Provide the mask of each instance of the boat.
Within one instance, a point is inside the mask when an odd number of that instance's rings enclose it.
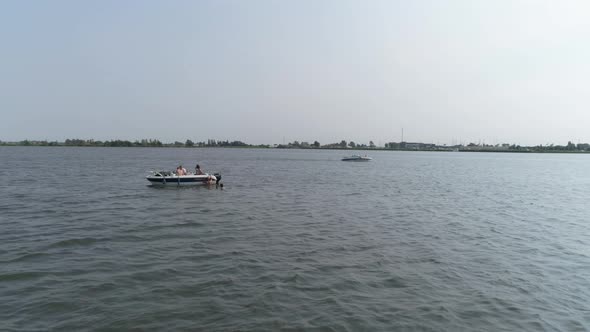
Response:
[[[214,184],[218,184],[221,179],[221,175],[219,173],[211,174],[201,174],[203,175],[191,174],[177,176],[174,172],[166,171],[153,171],[146,178],[152,185],[163,186],[184,186],[191,185]]]
[[[372,158],[365,155],[366,156],[355,155],[350,156],[344,157],[340,160],[345,161],[368,161],[372,160]]]

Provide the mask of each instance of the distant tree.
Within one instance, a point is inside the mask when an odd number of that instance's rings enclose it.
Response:
[[[104,142],[104,146],[115,147],[129,147],[133,146],[133,143],[131,141],[117,140],[114,140],[110,141],[106,141]],[[79,146],[83,145],[83,142],[79,142]],[[76,141],[80,141],[78,140],[73,140]]]
[[[314,141],[313,145],[315,148],[319,148],[320,147],[320,143],[316,140],[317,141]]]
[[[348,147],[349,146],[352,148],[356,147],[356,146],[355,142],[351,141],[348,143]]]
[[[163,146],[162,142],[156,139],[151,139],[147,140],[142,140],[142,144],[146,144],[146,146],[156,147],[160,147]]]
[[[188,139],[187,139],[185,143],[185,146],[188,147],[192,147],[194,146],[194,142],[192,140]]]
[[[346,148],[347,144],[348,143],[344,140],[343,139],[340,143],[340,147],[342,148]]]
[[[373,141],[371,140],[369,143],[369,147],[371,148],[375,148],[376,147]]]
[[[176,147],[181,147],[185,145],[181,142],[177,141],[174,142],[174,143],[175,148]]]

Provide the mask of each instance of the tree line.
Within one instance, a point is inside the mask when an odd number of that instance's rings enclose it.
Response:
[[[42,140],[25,140],[17,142],[6,142],[0,141],[0,145],[38,146],[60,146],[105,147],[251,147],[254,145],[250,145],[238,140],[233,141],[225,140],[208,139],[207,141],[195,142],[189,139],[184,142],[176,141],[172,143],[164,143],[157,139],[144,139],[132,141],[126,140],[105,140],[105,141],[90,139],[67,139],[63,142]],[[254,147],[270,147],[267,145],[258,145]]]
[[[361,143],[356,143],[353,141],[348,142],[345,140],[340,141],[342,142],[330,143],[322,145],[317,140],[312,143],[306,142],[300,142],[296,140],[285,144],[280,144],[275,146],[278,148],[301,148],[305,149],[310,148],[319,148],[336,149],[355,148],[359,149],[370,148],[377,148],[373,141],[370,141],[368,145]]]

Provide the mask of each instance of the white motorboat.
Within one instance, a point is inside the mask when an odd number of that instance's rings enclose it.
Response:
[[[177,176],[174,172],[166,171],[153,171],[146,178],[152,185],[165,186],[181,186],[192,185],[213,184],[217,184],[221,180],[221,176],[219,173],[211,174],[205,174],[199,175],[193,174],[183,175]]]
[[[340,160],[345,161],[371,161],[372,159],[372,158],[365,155],[366,156],[355,155],[351,155],[353,156],[344,157]]]

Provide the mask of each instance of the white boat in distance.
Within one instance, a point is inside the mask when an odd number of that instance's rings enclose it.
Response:
[[[351,156],[342,158],[341,160],[344,161],[358,161],[356,162],[364,161],[364,162],[373,160],[372,159],[372,158],[365,155],[364,157],[359,155],[353,155]]]
[[[166,171],[153,171],[146,178],[152,185],[163,186],[185,186],[189,185],[216,184],[221,180],[221,175],[218,173],[212,175],[210,174],[205,174],[201,175],[191,174],[178,176],[174,172]]]

